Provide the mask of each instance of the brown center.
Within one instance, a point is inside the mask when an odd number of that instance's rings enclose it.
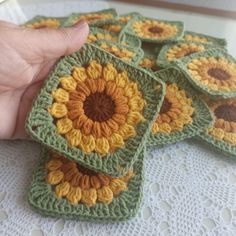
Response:
[[[222,105],[218,107],[217,107],[214,112],[217,118],[220,119],[224,119],[226,121],[232,122],[236,122],[236,106],[232,105]]]
[[[95,121],[101,122],[106,121],[112,117],[115,112],[115,104],[111,97],[106,94],[107,93],[101,92],[103,93],[95,92],[87,97],[84,103],[84,107],[85,115],[92,120]]]
[[[151,33],[158,34],[163,32],[163,28],[156,26],[152,26],[154,27],[151,27],[148,29]]]
[[[218,80],[228,80],[230,77],[230,75],[225,71],[219,68],[212,68],[208,70],[208,76],[209,74],[212,78],[213,77]]]
[[[164,114],[168,112],[169,111],[171,107],[171,103],[165,98],[164,99],[162,106],[160,110],[160,114]]]
[[[86,168],[78,164],[77,163],[77,167],[78,171],[84,175],[94,176],[98,174],[94,171]]]

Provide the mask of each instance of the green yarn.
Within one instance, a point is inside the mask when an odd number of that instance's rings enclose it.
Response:
[[[156,77],[164,82],[168,84],[176,83],[179,88],[185,91],[188,98],[191,98],[192,102],[192,106],[193,106],[195,110],[193,116],[193,120],[192,124],[185,125],[182,131],[171,132],[170,134],[159,133],[153,134],[151,131],[150,137],[147,143],[148,146],[157,146],[161,145],[174,143],[194,136],[198,134],[203,130],[210,127],[213,122],[213,115],[208,107],[203,100],[199,99],[199,94],[191,87],[186,79],[186,76],[180,71],[173,67],[169,67],[171,68],[165,69],[155,73]]]
[[[32,181],[28,195],[28,200],[31,206],[39,213],[47,216],[60,217],[67,219],[84,220],[102,221],[106,222],[111,221],[122,221],[127,220],[135,216],[138,211],[143,193],[143,180],[144,178],[143,173],[144,171],[143,162],[146,150],[142,149],[137,159],[134,163],[132,168],[135,176],[130,179],[128,183],[128,189],[122,192],[116,197],[113,200],[110,204],[98,203],[91,207],[86,206],[85,204],[79,203],[75,205],[71,205],[68,200],[64,198],[58,199],[53,191],[53,187],[46,182],[47,169],[44,167],[50,158],[48,154],[49,151],[45,148],[42,148],[40,163],[34,172]]]
[[[64,27],[68,27],[73,25],[75,24],[75,20],[81,16],[89,14],[110,14],[114,17],[107,19],[102,19],[96,20],[93,22],[89,23],[90,26],[99,27],[100,25],[109,24],[114,22],[118,19],[118,15],[115,9],[111,8],[109,9],[103,10],[95,12],[83,13],[72,13],[63,24]]]
[[[118,42],[119,38],[119,34],[112,32],[96,27],[90,27],[89,31],[90,33],[90,34],[94,35],[98,34],[109,35],[113,37],[114,38],[116,38],[116,42]],[[102,40],[100,39],[99,39],[96,41],[92,43],[96,43],[98,40]],[[108,41],[110,40],[105,40]]]
[[[199,33],[190,31],[185,31],[184,34],[185,37],[187,34],[192,36],[196,36],[205,38],[210,42],[208,43],[204,43],[207,44],[211,43],[217,46],[226,47],[227,45],[227,41],[225,39],[221,38],[213,37],[209,35]],[[188,42],[190,41],[186,40],[184,41]],[[193,40],[192,42],[194,42]]]
[[[217,48],[213,48],[202,52],[196,53],[193,54],[187,57],[181,59],[175,60],[174,64],[185,74],[187,80],[191,83],[194,88],[210,97],[215,98],[231,98],[236,96],[236,91],[231,91],[229,92],[225,91],[213,90],[208,87],[200,82],[199,82],[192,78],[191,74],[188,71],[187,67],[188,63],[190,63],[192,59],[198,59],[202,57],[209,57],[224,58],[229,61],[233,63],[236,63],[236,59],[235,59],[230,55],[226,53],[224,49]]]
[[[126,34],[125,28],[125,26],[121,32],[120,31],[119,38],[119,42],[120,44],[129,46],[135,48],[140,48],[141,46],[141,40],[138,38],[134,36],[127,33]]]
[[[80,51],[63,58],[57,65],[45,83],[39,94],[34,102],[26,123],[26,129],[32,138],[61,154],[66,156],[70,159],[74,160],[87,168],[113,176],[121,176],[125,174],[136,160],[146,141],[149,136],[152,124],[156,117],[164,98],[165,86],[163,82],[155,78],[152,74],[138,68],[133,65],[126,63],[112,55],[102,50],[91,44],[86,44]],[[103,157],[96,153],[86,154],[78,148],[71,148],[64,137],[58,134],[52,117],[47,110],[53,103],[53,99],[51,95],[52,91],[58,87],[60,77],[70,75],[73,66],[82,66],[88,64],[93,58],[103,65],[111,62],[118,70],[126,70],[131,81],[136,82],[141,92],[146,103],[143,114],[145,120],[136,126],[136,136],[128,139],[125,143],[125,147],[118,149],[113,153],[111,153]]]

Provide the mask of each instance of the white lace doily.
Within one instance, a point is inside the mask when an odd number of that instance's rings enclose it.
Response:
[[[36,143],[24,141],[0,141],[0,235],[8,236],[23,236],[27,235],[38,236],[48,235],[52,236],[73,235],[99,236],[108,235],[112,236],[151,235],[155,236],[160,235],[188,236],[193,235],[231,236],[236,235],[236,159],[224,156],[216,151],[212,150],[206,145],[193,140],[189,140],[159,149],[149,149],[147,158],[145,162],[145,180],[143,201],[138,216],[131,221],[119,223],[97,223],[74,221],[64,221],[63,219],[45,218],[31,210],[27,202],[26,197],[33,171],[39,159],[40,146]],[[32,8],[29,14],[34,15],[46,10],[44,5]],[[76,6],[72,4],[70,10],[67,4],[60,3],[56,7],[73,11]],[[94,10],[95,4],[88,9]],[[95,8],[104,7],[100,5]]]

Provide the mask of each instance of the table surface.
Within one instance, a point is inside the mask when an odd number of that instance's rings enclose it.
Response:
[[[231,157],[226,157],[205,145],[193,140],[189,140],[159,149],[149,149],[147,159],[145,163],[145,180],[143,201],[138,216],[129,222],[111,224],[107,223],[99,224],[87,222],[66,221],[62,219],[45,218],[32,211],[27,203],[26,196],[33,170],[39,159],[40,146],[36,143],[23,141],[0,141],[0,157],[1,161],[0,172],[0,235],[31,235],[35,236],[52,235],[156,235],[236,235],[236,161]],[[227,39],[229,44],[229,52],[236,57],[236,49],[235,45],[236,37],[236,21],[231,19],[202,15],[189,12],[183,12],[164,9],[158,9],[114,2],[109,5],[116,8],[120,14],[132,11],[138,11],[144,15],[164,19],[185,21],[186,29],[209,34]],[[107,4],[87,1],[83,3],[70,1],[53,1],[47,4],[45,0],[19,0],[20,5],[12,7],[10,1],[15,4],[17,0],[12,0],[0,5],[0,18],[14,21],[18,23],[30,18],[37,14],[48,14],[59,15],[68,14],[72,11],[81,11],[98,10],[108,6]],[[27,5],[33,1],[35,5]]]

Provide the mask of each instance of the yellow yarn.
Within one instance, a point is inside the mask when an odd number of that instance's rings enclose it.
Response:
[[[70,187],[70,189],[66,196],[66,197],[72,205],[79,204],[77,203],[81,200],[82,194],[82,192],[80,187]]]
[[[76,129],[74,129],[70,130],[67,134],[66,132],[65,136],[70,146],[78,146],[80,144],[82,137],[81,131]]]
[[[72,74],[74,79],[77,81],[84,82],[87,77],[86,71],[85,68],[81,67],[74,67],[73,70]]]
[[[66,118],[61,118],[63,119],[58,120],[56,124],[57,126],[57,132],[60,134],[65,134],[71,130],[72,128],[72,121],[70,119]]]
[[[90,78],[95,79],[97,79],[101,77],[102,73],[102,66],[98,63],[96,62],[98,61],[93,60],[93,62],[92,60],[87,68],[87,74],[88,74]]]
[[[68,76],[66,77],[62,77],[61,76],[60,81],[62,88],[63,88],[68,91],[72,91],[76,89],[77,84],[75,80],[74,80],[72,76]]]
[[[103,186],[103,187],[97,190],[97,194],[98,200],[99,201],[106,204],[110,204],[112,202],[113,198],[113,194],[112,190],[108,187],[107,186]]]
[[[127,189],[127,186],[125,182],[117,178],[115,179],[113,179],[110,183],[110,188],[115,196],[119,195],[121,191],[123,191]]]
[[[55,101],[60,103],[64,103],[68,101],[69,101],[69,93],[63,89],[60,88],[52,92],[52,96],[55,100]]]
[[[94,150],[96,146],[94,137],[91,135],[85,136],[87,135],[83,135],[82,138],[82,140],[80,144],[81,149],[85,152],[88,153],[92,152]]]
[[[100,138],[96,139],[96,144],[95,151],[96,151],[102,155],[103,155],[109,152],[110,147],[109,143],[107,139],[102,137],[103,138]]]
[[[61,183],[55,187],[55,191],[57,198],[59,198],[63,197],[67,195],[70,189],[70,184],[67,182],[63,182]]]
[[[90,207],[96,204],[97,196],[97,192],[95,188],[89,188],[91,189],[83,190],[82,191],[82,195],[81,199],[82,203],[83,203]]]
[[[66,115],[68,111],[66,105],[61,103],[53,103],[51,108],[48,109],[50,114],[57,118],[61,118],[65,116]]]
[[[49,173],[47,177],[47,182],[52,185],[54,185],[60,183],[61,180],[63,179],[64,175],[62,171],[57,170],[49,172]]]

